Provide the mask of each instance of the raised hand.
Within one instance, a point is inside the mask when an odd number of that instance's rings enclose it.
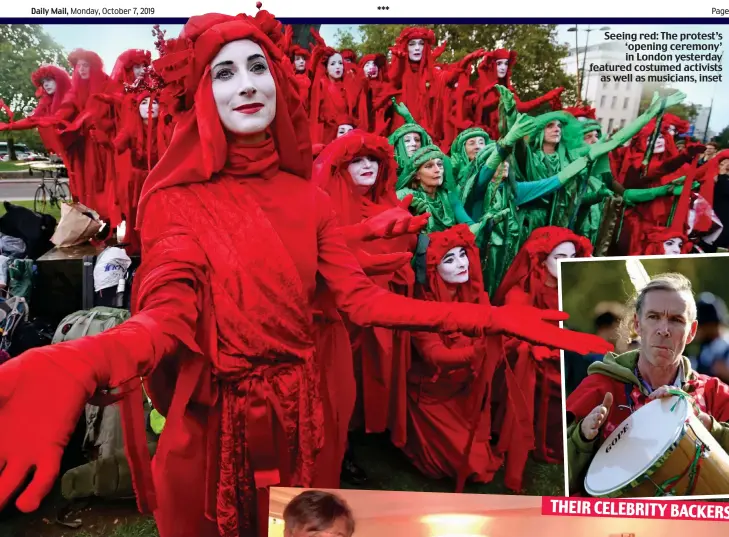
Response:
[[[413,195],[409,194],[401,201],[399,205],[367,219],[362,223],[366,226],[365,240],[388,239],[398,237],[406,234],[417,233],[424,229],[427,225],[430,214],[426,213],[414,217],[408,210],[409,206],[413,199]]]
[[[582,421],[580,427],[580,431],[585,440],[590,441],[596,438],[599,433],[601,428],[605,422],[610,411],[613,401],[613,395],[609,392],[605,394],[605,395],[602,403],[594,408]]]
[[[614,346],[596,335],[582,333],[560,328],[548,321],[564,321],[570,317],[567,313],[554,310],[544,310],[527,306],[507,306],[493,308],[490,331],[507,334],[534,344],[546,346],[551,348],[572,351],[582,355],[591,353],[604,354],[614,350]]]
[[[504,145],[511,146],[519,140],[533,133],[536,127],[534,118],[531,117],[526,114],[518,114],[516,121],[510,129],[508,133],[503,137],[502,141]]]

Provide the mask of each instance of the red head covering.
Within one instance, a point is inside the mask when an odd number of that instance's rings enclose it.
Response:
[[[677,135],[681,135],[687,133],[690,127],[690,122],[686,121],[671,113],[665,113],[663,117],[662,123],[670,127],[672,126],[675,127]]]
[[[504,83],[499,81],[497,74],[496,62],[499,60],[508,60],[508,68],[505,83],[506,87],[511,88],[511,78],[514,67],[517,61],[517,52],[512,50],[502,49],[498,49],[488,53],[482,62],[478,65],[479,75],[479,88],[482,93],[490,89],[494,86],[498,84],[504,85]]]
[[[267,11],[262,10],[254,17],[242,14],[236,16],[213,14],[191,17],[183,29],[178,39],[167,43],[168,53],[154,63],[156,70],[171,87],[171,92],[181,97],[184,109],[178,119],[170,146],[148,177],[140,200],[139,219],[143,218],[144,204],[151,194],[160,189],[179,185],[207,181],[225,166],[228,154],[228,139],[219,118],[213,95],[209,64],[223,46],[233,41],[248,39],[258,44],[264,52],[276,86],[276,115],[268,130],[278,151],[280,169],[303,178],[310,178],[312,158],[307,117],[302,104],[290,62],[274,42],[282,37],[281,24]]]
[[[378,54],[367,54],[362,57],[359,61],[359,68],[362,70],[363,76],[367,76],[364,72],[364,67],[367,62],[372,61],[377,65],[378,69],[378,76],[373,80],[382,81],[386,80],[386,70],[387,60],[385,55],[377,53]]]
[[[422,39],[424,42],[424,49],[421,59],[418,63],[417,71],[421,73],[425,71],[430,71],[434,66],[434,60],[432,56],[432,50],[436,43],[435,35],[432,29],[414,27],[409,27],[402,30],[395,42],[394,48],[401,51],[405,59],[409,58],[408,51],[408,45],[411,40]]]
[[[669,228],[663,227],[654,227],[649,229],[645,232],[643,240],[644,250],[643,255],[665,255],[664,244],[667,240],[677,238],[682,240],[681,253],[690,253],[692,245],[689,241],[687,236],[681,231],[673,226]]]
[[[478,249],[475,243],[475,238],[468,225],[460,224],[441,232],[434,232],[429,235],[429,242],[426,253],[426,272],[427,288],[423,290],[423,299],[443,302],[457,302],[480,303],[484,297],[484,289],[482,271]],[[447,252],[455,247],[464,247],[469,261],[469,279],[467,283],[457,285],[457,291],[455,297],[451,291],[453,285],[444,281],[436,269]]]
[[[714,192],[714,186],[716,179],[719,174],[719,166],[723,160],[729,159],[729,150],[723,150],[718,153],[698,170],[697,176],[702,182],[701,194],[713,208],[714,200],[713,196]]]
[[[395,192],[395,185],[397,181],[396,170],[397,166],[394,160],[394,149],[385,138],[358,130],[353,130],[327,145],[314,163],[314,178],[318,185],[330,195],[334,207],[339,216],[342,225],[352,225],[392,207],[396,206],[398,202]],[[363,156],[370,156],[377,160],[379,164],[377,179],[371,190],[365,196],[356,189],[352,178],[347,169],[352,160]]]
[[[357,56],[355,51],[351,49],[342,49],[340,53],[341,53],[342,56],[344,61],[356,64],[357,62]]]
[[[37,90],[35,95],[40,100],[33,114],[34,117],[41,117],[53,115],[58,109],[63,101],[65,95],[71,88],[71,78],[65,70],[57,66],[51,65],[45,65],[40,67],[32,73],[31,79]],[[53,95],[48,95],[43,87],[43,79],[53,79],[56,83],[56,90]]]
[[[133,65],[142,65],[147,68],[151,63],[151,55],[150,51],[138,49],[130,49],[123,52],[118,58],[111,73],[111,78],[114,82],[132,84],[136,78],[133,72]]]
[[[589,119],[596,120],[596,109],[591,107],[588,105],[581,105],[583,106],[569,107],[562,109],[577,118],[585,118]]]
[[[109,77],[103,70],[103,62],[99,55],[94,52],[81,49],[75,49],[68,55],[68,61],[74,69],[72,79],[72,89],[63,101],[72,100],[78,110],[83,110],[89,97],[98,93],[103,93]],[[88,62],[90,66],[90,73],[88,79],[85,80],[81,78],[76,67],[79,60],[84,60]]]
[[[569,229],[555,226],[549,226],[535,229],[516,255],[496,293],[493,303],[500,306],[505,303],[507,294],[513,287],[518,287],[532,299],[532,305],[543,308],[547,307],[556,309],[557,304],[543,304],[541,299],[547,277],[547,270],[544,263],[553,250],[559,245],[565,242],[571,242],[575,245],[576,255],[581,258],[591,256],[593,248],[589,240],[584,237],[577,235]]]

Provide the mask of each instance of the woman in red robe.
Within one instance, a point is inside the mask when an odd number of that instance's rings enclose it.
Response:
[[[143,76],[146,70],[151,64],[151,55],[150,51],[139,49],[128,49],[121,54],[117,59],[110,75],[111,79],[119,85],[119,89],[123,91],[125,84],[130,85]]]
[[[517,60],[517,51],[502,49],[498,49],[487,54],[485,58],[478,66],[478,78],[476,83],[477,93],[472,97],[473,109],[473,120],[488,132],[492,139],[500,138],[499,127],[499,108],[500,94],[494,86],[499,85],[509,88],[514,95],[518,112],[526,113],[546,103],[551,102],[553,111],[562,109],[560,97],[565,88],[556,88],[537,98],[530,101],[521,101],[511,81],[514,66]]]
[[[454,478],[461,473],[478,482],[490,482],[501,465],[501,458],[493,453],[490,442],[491,428],[491,406],[488,398],[476,427],[471,449],[466,462],[467,469],[463,471],[464,457],[473,423],[472,416],[478,373],[485,371],[490,385],[497,364],[502,361],[501,337],[470,337],[459,333],[447,334],[417,332],[412,334],[414,349],[413,363],[408,373],[408,436],[404,451],[418,469],[433,480],[448,477]],[[489,304],[488,296],[484,292],[479,254],[472,234],[467,225],[461,224],[442,232],[435,232],[420,238],[428,243],[424,258],[418,258],[419,280],[415,290],[419,298],[440,303],[458,303]],[[497,355],[487,352],[487,339],[496,339],[488,349],[497,351]]]
[[[313,77],[310,95],[309,109],[312,144],[327,144],[337,137],[338,118],[343,115],[354,115],[358,94],[356,78],[351,72],[346,70],[341,54],[332,48],[317,44],[312,54],[312,61]]]
[[[393,150],[386,139],[356,130],[330,143],[314,164],[314,179],[331,198],[333,207],[343,226],[351,226],[400,206],[395,190],[397,179]],[[368,432],[383,432],[389,428],[395,445],[402,446],[405,439],[405,377],[410,361],[410,333],[377,327],[359,327],[344,316],[347,323],[358,381],[358,408],[355,423],[362,424]],[[351,248],[364,251],[366,255],[379,256],[391,254],[414,252],[417,240],[416,235],[405,235],[398,238],[373,241],[348,241]],[[414,274],[409,264],[404,264],[400,269],[370,277],[376,284],[395,293],[405,296],[413,296]],[[367,264],[364,258],[360,264]]]
[[[161,537],[240,537],[254,532],[267,536],[268,488],[275,485],[308,487],[313,482],[317,456],[325,440],[311,310],[317,278],[332,292],[338,309],[359,325],[471,333],[504,333],[583,353],[608,351],[613,347],[594,336],[559,329],[548,321],[566,319],[563,313],[526,307],[495,308],[476,304],[437,304],[398,296],[376,285],[364,274],[345,243],[328,196],[311,180],[311,146],[307,122],[289,62],[274,42],[281,38],[281,24],[262,10],[256,16],[211,14],[190,18],[181,33],[180,46],[156,66],[168,84],[181,83],[187,109],[179,117],[171,145],[145,181],[137,216],[142,225],[142,263],[135,277],[133,317],[128,321],[99,335],[32,350],[0,366],[0,459],[6,463],[0,478],[0,508],[20,485],[31,467],[36,468],[31,481],[15,502],[21,512],[35,510],[56,479],[62,453],[86,401],[99,390],[119,387],[128,397],[122,399],[126,447],[140,509],[153,508]],[[166,422],[150,472],[138,378],[146,376],[146,389]]]
[[[357,105],[358,122],[361,129],[379,136],[386,136],[391,131],[390,126],[393,114],[391,99],[399,93],[387,82],[387,64],[386,57],[382,54],[365,54],[359,62],[358,76],[360,87],[360,92]]]
[[[417,123],[430,132],[435,121],[438,117],[438,111],[434,109],[434,96],[438,93],[442,80],[443,74],[436,69],[436,59],[444,51],[445,43],[435,51],[436,42],[434,33],[431,29],[409,27],[402,30],[394,45],[390,49],[392,56],[388,72],[388,79],[394,90],[400,93],[399,101],[404,103]],[[392,133],[405,122],[402,117],[396,114],[390,127]]]
[[[520,491],[527,457],[532,450],[538,460],[559,464],[563,463],[562,399],[560,357],[560,352],[514,338],[510,338],[504,346],[526,400],[528,416],[527,421],[533,425],[533,433],[527,440],[517,430],[517,425],[524,417],[518,416],[508,408],[499,432],[498,452],[506,456],[505,485],[515,491]],[[493,301],[494,305],[527,306],[548,310],[558,308],[557,275],[558,260],[573,257],[590,257],[593,250],[590,241],[565,228],[550,226],[535,229],[519,251],[497,291]]]
[[[135,255],[139,253],[141,246],[136,224],[137,207],[145,179],[166,149],[171,138],[171,132],[168,126],[168,118],[169,112],[159,98],[164,82],[153,71],[149,70],[127,87],[127,92],[122,105],[118,133],[113,142],[117,153],[117,197],[120,213],[119,220],[125,222],[125,231],[123,240],[128,254]]]
[[[53,118],[60,108],[66,95],[71,88],[71,78],[65,70],[57,66],[51,65],[43,65],[31,74],[31,79],[36,89],[35,95],[38,100],[38,104],[32,114],[26,118],[8,123],[0,123],[0,131],[7,130],[23,130],[37,128],[41,139],[47,150],[60,156],[65,160],[64,148],[58,137]]]

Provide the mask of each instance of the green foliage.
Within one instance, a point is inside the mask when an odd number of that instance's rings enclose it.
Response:
[[[720,148],[724,149],[729,147],[729,126],[726,126],[715,138],[714,136],[714,140],[718,143]]]
[[[576,97],[576,84],[575,77],[567,74],[561,67],[560,60],[568,55],[568,47],[557,43],[556,25],[520,24],[514,25],[498,24],[476,25],[461,24],[451,25],[432,25],[421,25],[433,29],[438,42],[447,41],[448,47],[439,60],[445,62],[455,62],[481,47],[490,50],[506,48],[518,51],[517,66],[514,70],[512,82],[522,100],[530,100],[536,98],[557,87],[565,87],[562,97],[564,104],[573,103]],[[400,33],[408,25],[375,24],[359,25],[360,40],[351,32],[338,30],[336,48],[352,48],[360,55],[368,53],[387,53],[388,49],[393,46]]]
[[[654,92],[658,92],[662,96],[673,94],[677,89],[655,84],[645,84],[643,88],[639,108],[639,115],[647,110],[652,100]],[[698,108],[692,103],[684,102],[666,109],[666,111],[675,115],[682,119],[693,122],[698,115]]]
[[[65,66],[65,54],[62,48],[38,25],[12,24],[0,25],[0,97],[12,110],[17,120],[31,113],[37,104],[35,94],[36,90],[31,80],[31,75],[42,63],[50,63]],[[35,136],[26,132],[7,132],[3,139],[8,141],[11,148],[11,158],[15,157],[12,147],[13,142],[25,143],[33,149],[43,149],[40,139],[34,130]],[[0,112],[0,121],[8,121],[4,113]]]

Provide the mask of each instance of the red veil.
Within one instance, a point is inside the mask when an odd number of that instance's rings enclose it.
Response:
[[[146,50],[136,49],[130,49],[123,52],[117,59],[113,68],[110,76],[113,81],[121,85],[134,83],[136,76],[134,75],[133,68],[134,65],[141,65],[147,68],[151,63],[151,52]]]

